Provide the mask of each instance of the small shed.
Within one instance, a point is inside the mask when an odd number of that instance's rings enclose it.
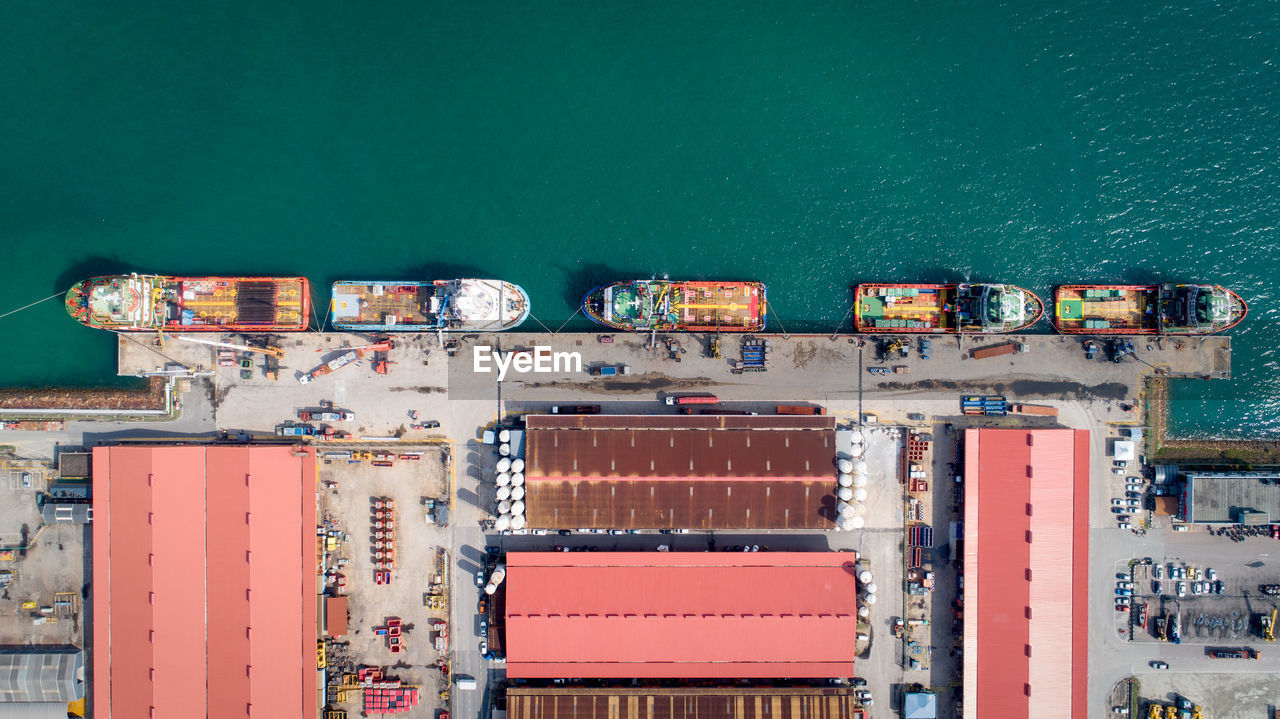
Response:
[[[1132,461],[1135,457],[1135,443],[1132,441],[1115,441],[1113,447],[1115,459],[1121,461]]]
[[[903,719],[937,719],[937,698],[935,694],[928,692],[906,692],[903,698]]]

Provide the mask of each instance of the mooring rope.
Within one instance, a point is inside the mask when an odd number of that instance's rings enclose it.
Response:
[[[553,335],[559,333],[566,326],[583,310],[580,306],[576,312],[572,315],[556,330],[552,332]]]
[[[851,304],[849,309],[844,316],[836,326],[831,336],[831,340],[835,340],[840,330],[844,323],[853,313],[857,305],[857,299]]]
[[[784,339],[789,339],[789,336],[782,323],[780,316],[777,315],[771,303],[766,298],[765,305],[769,313],[774,315],[777,320],[779,327],[781,330],[781,337]]]
[[[23,306],[0,315],[0,319],[48,301],[57,297],[66,296],[67,289],[63,291],[56,293],[45,298]]]

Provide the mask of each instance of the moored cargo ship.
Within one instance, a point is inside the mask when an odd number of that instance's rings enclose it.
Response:
[[[867,333],[966,333],[989,334],[1023,331],[1037,323],[1044,313],[1043,302],[1033,293],[1017,286],[1005,284],[877,284],[860,284],[855,287],[854,327],[856,331]]]
[[[530,312],[529,296],[521,287],[505,281],[484,279],[457,279],[428,281],[339,281],[332,285],[331,321],[335,328],[351,331],[415,332],[438,331],[500,331],[514,328],[526,320]]]
[[[599,324],[621,331],[662,332],[758,332],[764,329],[767,317],[766,288],[763,283],[744,281],[703,281],[633,280],[604,285],[591,290],[583,299],[582,308],[587,317]]]
[[[1125,335],[1203,335],[1224,331],[1239,324],[1247,314],[1247,305],[1240,296],[1218,285],[1182,284],[1166,283],[1147,285],[1066,285],[1058,287],[1055,293],[1055,329],[1065,334]]]
[[[66,310],[76,320],[87,326],[116,331],[159,331],[191,332],[206,331],[235,332],[299,331],[307,329],[310,306],[308,281],[302,277],[177,277],[134,274],[129,275],[97,276],[78,282],[68,292],[65,299]]]

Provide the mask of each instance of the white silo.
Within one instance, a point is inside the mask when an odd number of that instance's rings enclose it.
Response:
[[[839,459],[837,463],[837,467],[840,472],[844,473],[848,473],[852,471],[853,466],[851,461],[847,459]]]
[[[837,496],[842,500],[847,502],[853,498],[853,491],[851,488],[841,486],[837,491]]]
[[[523,472],[525,467],[525,463],[523,459],[519,458],[514,458],[512,461],[511,471],[516,472]]]
[[[511,489],[510,496],[512,500],[523,500],[525,496],[525,490],[523,487],[517,486]]]
[[[504,487],[512,483],[512,475],[507,472],[501,472],[496,479],[496,485],[499,487]]]
[[[839,473],[838,478],[838,485],[842,487],[847,487],[852,486],[853,482],[853,478],[851,474],[847,473]]]
[[[866,500],[868,496],[868,491],[864,488],[860,487],[853,490],[853,497],[854,501],[861,502]]]
[[[526,518],[522,515],[514,515],[512,519],[512,530],[519,530],[525,528],[527,523]]]
[[[503,443],[499,445],[499,452],[500,456],[505,458],[509,456],[511,451],[510,445],[507,443]]]
[[[496,497],[498,501],[506,500],[511,497],[511,491],[509,487],[505,486],[498,486],[496,493]]]
[[[864,517],[860,516],[854,516],[852,519],[854,529],[860,529],[865,525],[865,521]]]
[[[510,440],[511,433],[509,429],[503,429],[499,431],[498,436],[499,442],[504,443],[508,443]]]
[[[501,473],[509,471],[511,466],[511,460],[505,457],[501,457],[497,462],[496,467],[497,471]]]
[[[498,513],[503,515],[511,513],[512,503],[506,500],[502,500],[498,502]]]
[[[516,472],[511,475],[511,482],[512,486],[520,486],[524,484],[525,480],[525,475],[520,472]]]
[[[510,528],[511,518],[509,514],[501,514],[495,521],[494,529],[498,531],[505,531]]]

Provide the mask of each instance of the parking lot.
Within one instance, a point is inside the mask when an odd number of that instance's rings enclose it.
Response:
[[[448,500],[449,474],[441,447],[418,447],[419,459],[396,459],[392,466],[376,466],[370,461],[327,460],[320,472],[323,514],[328,530],[339,533],[336,550],[327,553],[327,566],[333,570],[327,584],[329,593],[337,592],[337,575],[345,578],[345,594],[348,598],[349,633],[333,642],[328,660],[331,682],[363,665],[387,667],[386,675],[420,688],[421,703],[408,716],[431,717],[444,705],[439,696],[447,682],[436,662],[447,655],[436,650],[433,624],[448,617],[448,529],[428,520],[425,499]],[[394,529],[382,526],[384,544],[395,548],[389,583],[375,581],[375,503],[390,509],[393,500]],[[384,629],[396,618],[400,623],[399,652],[393,653],[391,635]],[[359,711],[360,692],[350,692],[341,706],[349,711]],[[428,600],[432,592],[439,598]]]
[[[1267,561],[1271,554],[1280,547],[1275,540],[1259,538],[1240,543],[1202,533],[1198,536],[1188,535],[1200,545],[1191,557],[1155,558],[1151,564],[1137,563],[1128,571],[1120,571],[1133,579],[1117,580],[1117,593],[1128,587],[1118,585],[1132,581],[1132,603],[1147,603],[1149,619],[1145,628],[1134,622],[1131,639],[1138,642],[1160,642],[1161,638],[1160,618],[1176,614],[1180,622],[1182,643],[1228,643],[1244,645],[1262,641],[1260,618],[1280,606],[1280,597],[1264,594],[1260,585],[1280,583],[1280,563]],[[1127,625],[1129,612],[1117,612],[1119,622]],[[1212,551],[1214,544],[1223,545]]]

